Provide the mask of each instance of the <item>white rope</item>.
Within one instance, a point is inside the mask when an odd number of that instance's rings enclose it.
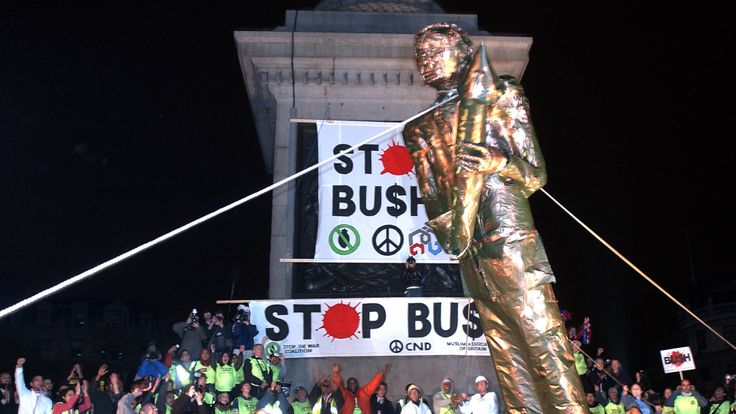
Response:
[[[105,269],[123,261],[145,250],[171,238],[197,225],[202,223],[258,197],[325,165],[330,162],[355,150],[359,147],[377,139],[400,128],[409,122],[431,111],[440,106],[457,99],[456,95],[437,103],[425,110],[405,120],[400,123],[313,165],[254,193],[210,213],[139,246],[58,284],[42,291],[0,311],[0,319],[22,308],[32,304],[65,288],[81,281]]]
[[[603,239],[589,227],[579,219],[566,208],[546,191],[542,187],[541,191],[585,229],[599,241],[635,271],[687,313],[733,349],[736,350],[736,345],[735,345],[729,341],[713,328],[695,314],[658,284]]]

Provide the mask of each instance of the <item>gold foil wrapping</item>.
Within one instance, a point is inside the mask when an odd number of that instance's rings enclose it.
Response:
[[[529,116],[529,107],[522,88],[513,78],[496,76],[482,46],[472,54],[472,43],[456,25],[440,23],[422,29],[416,36],[417,64],[426,82],[440,91],[440,99],[457,92],[460,96],[460,103],[449,103],[407,125],[404,131],[404,139],[414,158],[419,185],[431,227],[448,253],[459,255],[461,271],[468,291],[474,298],[488,342],[504,402],[510,413],[589,413],[551,283],[555,280],[540,238],[535,228],[527,198],[546,183],[545,166]]]

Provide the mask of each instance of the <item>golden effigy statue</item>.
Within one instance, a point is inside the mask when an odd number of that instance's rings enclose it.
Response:
[[[426,83],[439,91],[438,99],[443,105],[406,125],[403,133],[405,142],[414,159],[418,183],[432,228],[446,252],[457,256],[466,286],[475,301],[490,350],[504,401],[509,413],[589,413],[580,379],[575,369],[572,351],[551,285],[555,279],[540,238],[535,228],[527,198],[546,183],[545,165],[530,118],[529,107],[521,85],[511,77],[498,77],[490,64],[483,45],[475,49],[466,33],[454,24],[436,23],[419,30],[415,39],[417,65]]]

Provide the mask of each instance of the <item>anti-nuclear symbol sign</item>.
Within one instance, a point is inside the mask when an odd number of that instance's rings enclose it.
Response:
[[[355,227],[345,224],[340,224],[332,229],[328,237],[328,242],[332,251],[340,255],[348,255],[356,251],[360,244],[360,236]]]

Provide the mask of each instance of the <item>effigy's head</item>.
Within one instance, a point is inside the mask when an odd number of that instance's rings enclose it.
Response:
[[[415,57],[419,71],[427,84],[439,90],[447,90],[457,88],[459,82],[471,62],[474,49],[470,37],[458,26],[452,23],[442,22],[429,25],[421,29],[415,36]]]

